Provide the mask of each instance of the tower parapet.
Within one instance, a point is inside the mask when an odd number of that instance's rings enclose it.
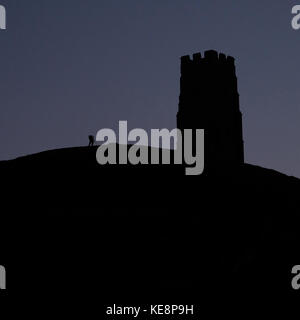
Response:
[[[223,53],[218,53],[217,51],[213,50],[209,50],[204,52],[204,56],[203,58],[200,52],[192,54],[192,60],[189,54],[181,57],[181,66],[183,67],[194,64],[204,62],[226,63],[229,65],[234,66],[235,59],[231,56],[227,56]]]

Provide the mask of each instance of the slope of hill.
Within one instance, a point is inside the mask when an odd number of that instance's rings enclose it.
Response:
[[[83,147],[49,151],[0,163],[2,204],[2,216],[7,222],[6,236],[23,240],[13,242],[14,251],[9,248],[8,257],[13,251],[15,259],[34,262],[27,271],[37,280],[35,286],[51,286],[51,281],[59,281],[63,287],[73,288],[77,271],[73,266],[79,264],[85,274],[84,287],[96,287],[107,292],[137,296],[163,292],[182,294],[186,291],[209,296],[220,290],[229,294],[256,294],[292,293],[290,269],[299,262],[299,202],[300,180],[275,171],[247,164],[233,169],[223,168],[218,174],[208,173],[198,176],[186,176],[182,165],[114,165],[100,166],[96,161],[96,148]],[[52,271],[53,261],[59,262],[60,268],[58,273]]]

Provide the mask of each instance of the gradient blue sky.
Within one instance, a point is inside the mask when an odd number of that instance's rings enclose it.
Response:
[[[300,1],[278,0],[225,0],[125,0],[119,1],[83,0],[0,0],[7,10],[8,30],[0,32],[0,68],[1,72],[0,101],[0,159],[8,159],[49,149],[88,144],[87,135],[105,127],[117,129],[118,120],[128,120],[130,128],[176,128],[176,114],[178,105],[180,66],[180,56],[210,49],[218,50],[235,57],[239,84],[240,102],[244,123],[245,156],[247,162],[271,168],[300,177],[300,31],[294,31],[291,27],[291,7]]]

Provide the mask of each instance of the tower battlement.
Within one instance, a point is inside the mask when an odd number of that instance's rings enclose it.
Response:
[[[230,69],[235,73],[235,59],[231,56],[227,56],[223,53],[218,53],[217,51],[213,50],[209,50],[204,52],[204,56],[199,52],[192,55],[192,59],[189,54],[181,57],[181,72],[184,72],[193,69],[197,66],[203,66],[209,64],[214,64],[219,67],[224,67]]]
[[[200,52],[192,54],[192,60],[189,54],[181,57],[181,62],[182,64],[195,63],[203,61],[208,61],[212,62],[213,61],[217,61],[230,64],[230,65],[234,65],[235,59],[231,56],[227,56],[223,53],[218,53],[217,51],[213,50],[208,50],[204,52],[204,56],[202,58],[202,54]]]

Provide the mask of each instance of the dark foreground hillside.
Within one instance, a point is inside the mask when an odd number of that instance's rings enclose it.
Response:
[[[73,148],[45,152],[0,163],[2,206],[1,215],[6,227],[1,234],[9,245],[4,248],[7,260],[11,268],[11,287],[20,288],[24,285],[24,272],[32,278],[31,286],[41,292],[59,288],[58,290],[94,292],[104,295],[108,301],[110,297],[133,298],[141,300],[151,297],[193,299],[212,301],[233,297],[245,300],[278,296],[291,297],[296,293],[291,287],[291,268],[300,262],[299,199],[300,181],[272,170],[246,164],[234,169],[221,167],[218,174],[205,174],[198,176],[185,176],[183,167],[174,165],[150,166],[101,166],[96,163],[96,148]]]

